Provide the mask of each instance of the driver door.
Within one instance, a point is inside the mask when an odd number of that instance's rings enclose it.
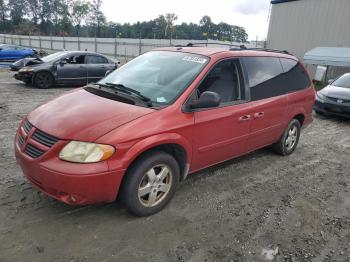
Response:
[[[221,96],[221,104],[215,108],[211,108],[197,109],[194,113],[195,125],[194,123],[193,145],[193,160],[191,170],[193,171],[207,167],[243,154],[247,152],[247,141],[249,134],[251,122],[249,113],[250,109],[250,105],[245,100],[245,90],[240,63],[236,58],[219,62],[211,71],[197,89],[198,96],[205,91],[215,92]]]
[[[57,63],[57,82],[61,84],[72,85],[78,85],[82,86],[87,84],[87,68],[85,64],[85,55],[77,54],[73,55],[71,55],[66,57],[63,61],[65,62],[61,63]]]

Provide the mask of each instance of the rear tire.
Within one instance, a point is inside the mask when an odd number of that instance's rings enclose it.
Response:
[[[282,136],[278,142],[272,145],[272,149],[277,153],[281,155],[286,156],[292,154],[297,146],[298,142],[299,142],[301,126],[300,122],[296,119],[293,119],[289,124]]]
[[[51,88],[54,84],[54,79],[51,73],[47,72],[40,72],[35,75],[34,82],[35,87],[42,89],[44,89]]]
[[[174,157],[167,153],[157,150],[153,150],[146,153],[131,166],[125,175],[120,192],[120,199],[129,212],[137,216],[148,216],[156,213],[163,209],[169,202],[173,196],[178,185],[180,176],[180,169],[178,164]]]

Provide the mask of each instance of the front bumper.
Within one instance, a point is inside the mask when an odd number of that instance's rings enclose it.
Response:
[[[328,114],[335,115],[343,117],[350,117],[350,105],[332,102],[326,101],[319,99],[318,98],[315,102],[314,109],[316,111]]]
[[[25,176],[34,186],[45,194],[65,203],[72,205],[81,205],[112,202],[116,199],[120,184],[125,170],[119,170],[113,171],[109,170],[108,165],[106,161],[92,164],[79,164],[66,162],[58,159],[58,153],[65,142],[61,141],[55,145],[41,156],[37,158],[33,158],[24,152],[27,144],[36,142],[31,137],[33,131],[29,132],[24,143],[19,144],[19,132],[23,137],[23,129],[21,125],[17,132],[15,140],[15,154],[17,162],[20,166]]]
[[[14,74],[14,78],[21,81],[26,82],[31,82],[32,80],[33,73],[31,72],[27,72],[29,73],[18,73]]]

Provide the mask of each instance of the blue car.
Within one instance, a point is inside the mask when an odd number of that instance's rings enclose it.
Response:
[[[37,51],[33,49],[19,46],[16,45],[0,44],[0,61],[16,61],[23,58],[34,57],[38,56],[37,55]]]

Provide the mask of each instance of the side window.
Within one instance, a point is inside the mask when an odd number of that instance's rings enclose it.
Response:
[[[258,100],[270,97],[281,95],[281,88],[284,84],[283,77],[284,72],[280,63],[279,58],[271,57],[245,57],[242,59],[246,69],[250,90],[252,100]]]
[[[242,75],[240,66],[238,60],[226,60],[220,62],[213,68],[200,85],[197,90],[197,96],[199,97],[203,92],[208,91],[215,92],[220,95],[221,99],[221,104],[229,103],[235,101],[244,99],[244,87]]]
[[[301,64],[294,60],[285,58],[280,58],[280,59],[283,69],[285,73],[285,89],[287,92],[291,92],[304,89],[310,86],[311,85],[310,80],[307,74],[307,73],[301,65]]]
[[[74,56],[70,56],[64,59],[67,61],[67,63],[72,64],[84,64],[85,56],[86,55],[72,55]]]
[[[88,55],[86,61],[87,64],[108,64],[108,60],[105,58],[101,56],[92,55]]]

